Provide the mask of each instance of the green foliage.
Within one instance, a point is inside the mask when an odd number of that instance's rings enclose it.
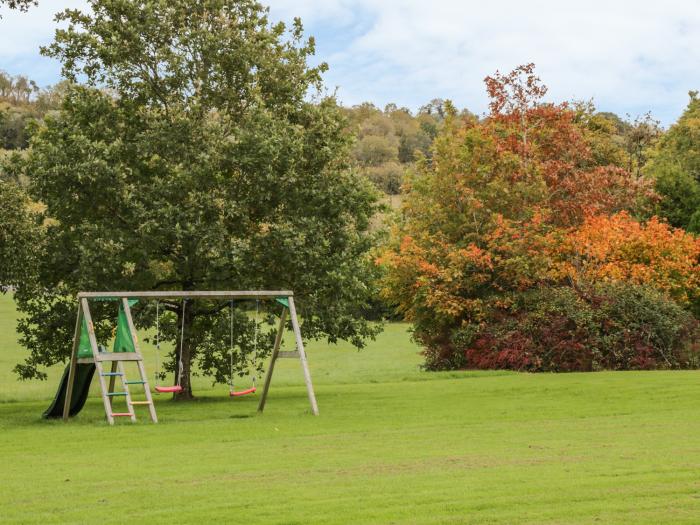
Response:
[[[0,71],[0,149],[11,150],[25,149],[28,145],[30,123],[36,119],[42,119],[46,113],[58,109],[68,86],[65,81],[46,89],[40,89],[35,82],[22,75],[12,76]]]
[[[346,110],[351,126],[350,131],[357,137],[353,152],[354,162],[361,174],[366,176],[383,192],[390,195],[399,195],[406,171],[412,169],[417,158],[426,158],[430,156],[433,140],[443,120],[443,101],[437,100],[423,108],[415,117],[407,108],[399,108],[394,104],[389,104],[383,111],[368,102]]]
[[[660,126],[660,122],[654,119],[649,112],[645,114],[637,117],[633,121],[626,123],[626,127],[624,135],[624,144],[629,159],[627,169],[639,176],[645,167],[654,148],[662,136],[662,130]]]
[[[700,234],[700,206],[698,206],[689,219],[687,227],[687,231],[696,234]]]
[[[398,158],[401,163],[405,164],[409,164],[415,161],[417,153],[427,156],[429,153],[432,143],[433,137],[427,133],[421,132],[419,133],[405,133],[401,135],[399,141]],[[420,128],[422,132],[424,130]]]
[[[36,247],[41,245],[42,231],[37,222],[36,213],[32,211],[32,205],[25,191],[15,182],[0,178],[0,292],[5,292],[7,288],[15,286],[30,279],[37,264],[37,252]]]
[[[695,177],[676,162],[666,162],[658,158],[651,169],[655,177],[655,187],[661,198],[658,204],[659,214],[675,227],[681,227],[691,232],[700,233],[697,222],[694,218],[700,210],[700,185]]]
[[[385,163],[397,160],[397,146],[382,136],[368,135],[358,140],[355,149],[355,158],[364,166],[379,166]]]
[[[583,103],[579,102],[573,105],[576,115],[576,122],[585,130],[588,144],[591,149],[593,165],[614,165],[620,167],[627,167],[627,157],[624,147],[624,134],[629,126],[616,115],[609,113],[599,113],[591,102]]]
[[[697,146],[700,141],[700,100],[697,96],[697,92],[691,92],[688,106],[680,118],[661,139],[647,168],[646,172],[655,179],[657,190],[661,197],[658,207],[658,212],[673,225],[696,232],[700,232],[696,214],[700,209],[700,150]]]
[[[374,189],[350,171],[345,119],[333,99],[318,96],[324,65],[309,68],[307,61],[314,51],[313,39],[305,40],[298,19],[288,33],[283,24],[270,25],[264,8],[255,1],[209,0],[195,4],[184,0],[143,2],[92,0],[90,14],[69,9],[58,17],[68,25],[43,52],[61,61],[66,79],[85,78],[86,86],[70,85],[60,113],[48,115],[35,134],[29,156],[18,164],[29,177],[32,196],[46,205],[47,239],[35,282],[24,283],[16,298],[25,317],[18,330],[31,355],[21,373],[25,378],[39,375],[38,366],[58,363],[68,355],[75,294],[82,290],[117,289],[293,289],[297,295],[305,337],[349,340],[359,348],[378,330],[356,314],[370,295],[375,270],[368,255],[374,238],[367,232],[376,207]],[[221,382],[228,373],[214,353],[228,347],[221,328],[224,305],[203,302],[187,306],[184,352],[186,398],[192,362],[199,360],[205,373]],[[163,338],[174,342],[182,312],[182,305],[167,304]],[[115,313],[105,305],[96,305],[94,314],[98,338],[106,338]],[[140,326],[153,325],[153,304],[137,312]],[[235,331],[249,334],[251,323],[238,315]],[[240,354],[251,355],[250,338],[239,339]]]
[[[625,120],[610,112],[597,112],[592,102],[577,102],[572,105],[577,113],[577,119],[580,124],[588,129],[588,139],[596,164],[609,164],[621,167],[638,177],[642,176],[645,167],[663,133],[659,122],[653,118],[649,112],[631,119],[629,114]]]
[[[366,168],[365,173],[370,180],[375,184],[378,189],[389,195],[398,195],[401,191],[401,186],[403,182],[403,178],[407,168],[398,162],[387,162],[378,166],[373,166]]]
[[[12,150],[25,149],[28,145],[29,136],[27,128],[30,121],[34,119],[34,115],[32,111],[21,107],[7,106],[5,107],[0,107],[0,149]]]

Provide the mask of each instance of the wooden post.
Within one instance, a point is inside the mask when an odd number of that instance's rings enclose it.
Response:
[[[293,329],[296,340],[297,351],[299,352],[299,357],[301,364],[307,389],[307,393],[311,407],[312,414],[318,416],[319,412],[314,392],[307,360],[304,348],[299,324],[294,302],[294,298],[290,296],[288,300],[291,319]]]
[[[107,387],[104,380],[103,372],[103,368],[99,358],[99,352],[94,331],[94,327],[90,313],[88,301],[86,298],[82,298],[81,301],[83,311],[87,325],[91,348],[102,395],[104,407],[108,423],[113,426],[114,422],[114,419],[112,415],[111,404],[107,395]]]
[[[143,360],[139,360],[137,363],[141,380],[145,382],[143,384],[145,396],[148,403],[150,416],[153,423],[158,423],[158,419],[149,385],[148,380],[143,362]]]
[[[278,356],[281,343],[285,327],[287,312],[287,308],[284,308],[280,317],[280,322],[268,368],[265,379],[262,395],[259,402],[258,408],[258,412],[262,413],[265,407],[266,401],[270,386],[275,364]]]
[[[141,380],[145,382],[143,383],[146,399],[149,403],[149,411],[152,422],[157,423],[158,421],[148,381],[142,359],[138,359],[137,364]],[[123,298],[122,301],[123,307],[127,320],[130,333],[135,351],[141,357],[141,353],[138,344],[138,340],[135,327],[131,313],[129,303],[127,298]],[[130,406],[132,413],[134,407]]]
[[[72,393],[77,365],[77,357],[81,331],[82,311],[81,303],[79,300],[77,315],[77,317],[71,353],[69,373],[68,376],[67,387],[64,399],[63,416],[63,420],[68,421],[70,414],[70,408],[72,397]]]

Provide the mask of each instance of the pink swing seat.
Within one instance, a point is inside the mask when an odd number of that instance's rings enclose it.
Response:
[[[240,391],[230,391],[230,397],[239,397],[251,394],[256,392],[256,387],[253,387],[248,389]]]
[[[181,386],[175,385],[176,386],[164,387],[159,386],[155,387],[155,391],[159,393],[178,393],[183,391],[183,389]]]

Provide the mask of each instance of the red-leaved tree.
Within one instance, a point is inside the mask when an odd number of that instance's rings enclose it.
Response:
[[[379,260],[385,269],[384,295],[414,326],[416,339],[425,346],[428,368],[493,367],[494,361],[477,359],[504,339],[495,336],[483,337],[493,326],[523,306],[523,295],[547,287],[570,287],[590,309],[595,302],[591,297],[606,293],[592,290],[601,283],[619,281],[656,288],[662,295],[648,296],[650,301],[677,299],[683,307],[694,299],[696,284],[697,253],[691,250],[686,258],[662,255],[638,260],[624,260],[624,254],[633,255],[634,250],[616,252],[610,264],[599,261],[601,268],[576,271],[585,237],[606,228],[605,221],[610,221],[611,233],[635,237],[652,253],[681,240],[679,251],[695,245],[681,232],[673,232],[654,219],[645,225],[632,218],[646,215],[655,197],[650,183],[624,169],[613,135],[592,128],[593,110],[542,101],[547,91],[529,63],[506,75],[498,74],[485,78],[492,112],[480,121],[459,119],[450,104],[444,129],[435,142],[432,160],[420,163],[418,173],[406,183],[402,219],[393,232],[393,242]],[[498,366],[523,368],[522,359],[503,359]],[[576,347],[588,344],[581,337],[569,336]],[[519,346],[513,342],[506,350],[517,355]],[[573,363],[565,369],[587,368]]]

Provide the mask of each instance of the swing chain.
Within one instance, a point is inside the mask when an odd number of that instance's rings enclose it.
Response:
[[[184,333],[186,310],[187,298],[183,298],[182,311],[181,331],[180,344],[180,350],[178,358],[178,374],[176,386],[181,387],[181,381],[184,370],[183,358],[184,338]]]
[[[233,315],[234,301],[230,300],[229,316],[230,332],[230,343],[229,352],[230,370],[229,381],[230,393],[233,393],[235,391],[234,384],[234,373],[233,358],[234,346],[233,342],[234,336],[234,326]]]
[[[256,310],[254,322],[254,354],[253,365],[252,384],[253,388],[256,388],[256,383],[258,371],[258,359],[257,357],[258,353],[257,348],[258,330],[259,308],[259,299],[256,298]]]
[[[160,365],[159,360],[160,349],[159,326],[159,305],[160,301],[156,301],[156,330],[155,359],[156,363],[155,370],[155,386],[158,387],[159,385]]]
[[[234,375],[234,365],[233,361],[234,345],[234,322],[233,317],[234,301],[231,299],[230,306],[230,328],[229,365],[230,366],[229,375],[229,380],[230,394],[235,396]],[[259,299],[256,299],[256,307],[254,323],[254,338],[253,342],[254,346],[253,370],[251,375],[252,385],[252,390],[255,391],[257,387],[256,386],[258,370],[258,341],[259,307]],[[246,364],[249,362],[246,358]]]

